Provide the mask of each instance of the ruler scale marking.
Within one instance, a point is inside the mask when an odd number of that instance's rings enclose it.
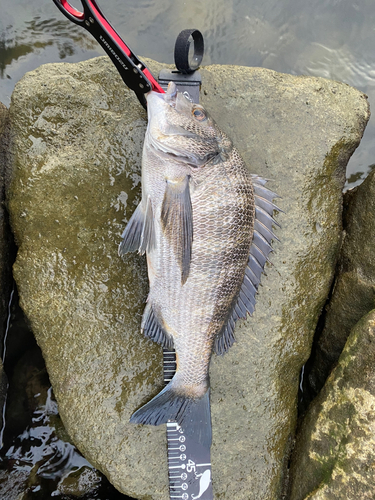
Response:
[[[194,440],[189,433],[176,422],[167,422],[167,433],[168,474],[169,480],[170,499],[192,500],[196,499],[205,500],[213,500],[211,473],[210,448],[206,448]],[[172,356],[175,361],[175,352],[163,348],[164,364],[164,382],[168,383],[175,372],[170,369]],[[174,362],[172,366],[177,366]]]

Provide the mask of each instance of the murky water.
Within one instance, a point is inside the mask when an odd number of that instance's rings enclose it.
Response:
[[[59,416],[57,404],[54,397],[42,355],[18,305],[18,298],[16,293],[11,305],[4,354],[4,365],[9,384],[4,416],[5,424],[1,430],[0,461],[0,498],[4,500],[45,500],[53,497],[59,500],[72,500],[76,498],[83,500],[133,500],[118,492],[101,473],[94,468],[79,452],[71,442]]]
[[[361,90],[369,96],[370,104],[375,104],[375,8],[373,0],[190,0],[108,0],[101,2],[105,14],[122,37],[136,53],[169,63],[173,62],[173,49],[176,36],[183,29],[194,26],[204,33],[206,49],[204,63],[232,64],[264,67],[287,73],[321,76],[344,82]],[[74,62],[90,58],[103,53],[92,37],[81,28],[69,22],[57,9],[51,0],[1,0],[0,25],[0,100],[8,106],[13,87],[24,73],[44,63],[61,61]],[[350,187],[359,183],[375,165],[375,116],[370,121],[361,144],[350,161],[347,174]],[[72,0],[71,4],[82,10],[80,0]]]

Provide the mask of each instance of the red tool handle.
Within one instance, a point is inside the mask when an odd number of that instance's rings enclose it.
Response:
[[[99,6],[95,0],[80,0],[83,7],[83,12],[79,11],[66,0],[53,0],[55,4],[64,15],[74,23],[83,27],[89,31],[103,48],[114,63],[122,78],[125,84],[135,92],[142,105],[146,108],[145,94],[151,90],[164,94],[164,91],[153,76],[149,70],[144,64],[125,43],[114,29],[105,18]]]

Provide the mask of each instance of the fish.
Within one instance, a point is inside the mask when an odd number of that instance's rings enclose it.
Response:
[[[209,367],[212,354],[223,355],[235,343],[234,330],[236,321],[253,313],[261,276],[272,249],[272,240],[277,239],[272,227],[279,225],[273,217],[274,210],[281,210],[272,202],[278,195],[265,187],[266,180],[250,172],[231,140],[218,126],[203,106],[192,102],[170,82],[165,94],[152,91],[147,94],[148,123],[142,153],[142,194],[140,202],[125,228],[119,248],[120,257],[133,250],[146,255],[149,283],[149,291],[141,325],[144,335],[168,349],[176,349],[176,371],[174,376],[161,392],[134,413],[129,420],[133,423],[155,425],[174,421],[183,426],[188,420],[199,442],[211,443],[208,427],[200,424],[210,420],[209,393]]]

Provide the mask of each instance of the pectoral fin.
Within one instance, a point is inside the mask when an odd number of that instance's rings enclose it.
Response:
[[[181,269],[181,281],[183,285],[188,278],[190,267],[193,236],[193,229],[192,210],[189,185],[189,175],[183,179],[178,181],[166,180],[166,186],[161,213],[161,221],[165,234],[173,248],[175,254]]]
[[[129,252],[138,250],[139,254],[144,254],[145,250],[150,250],[154,245],[153,216],[151,201],[148,196],[146,203],[141,202],[137,207],[130,219],[122,235],[123,239],[119,246],[118,253],[121,256]]]

